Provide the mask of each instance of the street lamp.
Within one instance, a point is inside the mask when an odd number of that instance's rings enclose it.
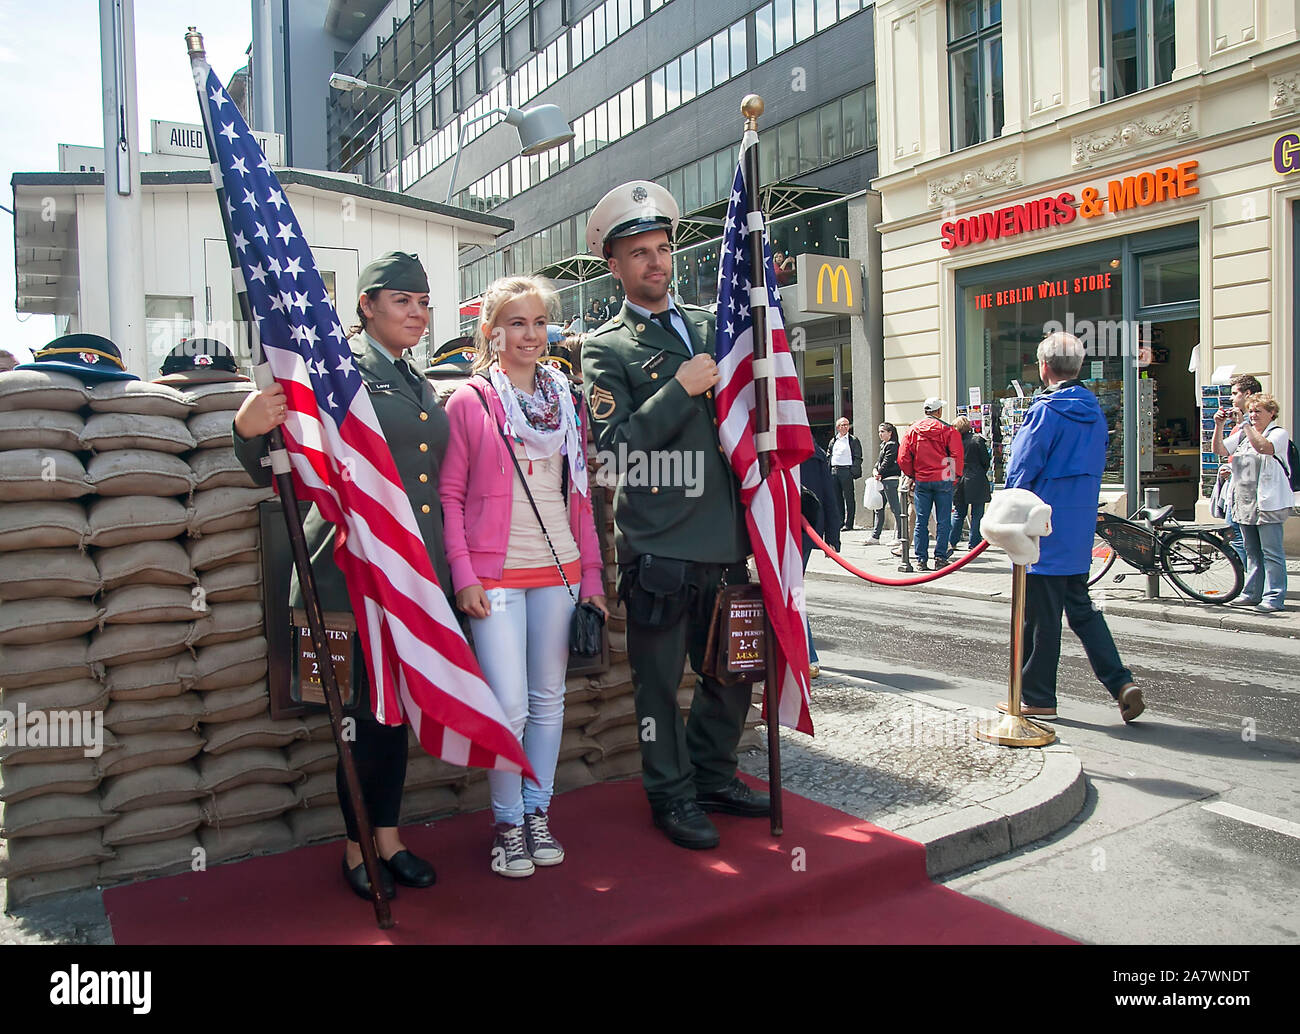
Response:
[[[505,121],[517,128],[521,143],[520,154],[524,156],[535,155],[572,140],[575,134],[558,106],[551,104],[542,104],[523,110],[512,107],[491,109],[464,122],[459,132],[457,149],[449,181],[446,203],[451,203],[460,158],[464,143],[465,131],[472,124],[494,114],[503,115]]]
[[[373,90],[398,98],[396,115],[397,171],[398,181],[398,192],[402,192],[404,188],[402,171],[404,156],[402,124],[402,115],[400,107],[400,90],[368,82],[356,77],[334,72],[329,77],[328,83],[331,88],[344,92]]]

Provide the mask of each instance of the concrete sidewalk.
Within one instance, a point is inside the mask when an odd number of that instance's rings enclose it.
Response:
[[[1288,558],[1288,609],[1276,614],[1258,614],[1251,609],[1201,603],[1182,597],[1166,580],[1161,579],[1158,599],[1146,599],[1146,577],[1118,558],[1105,578],[1090,590],[1094,601],[1105,614],[1252,632],[1290,638],[1300,637],[1300,560]],[[893,591],[923,592],[962,598],[1011,602],[1012,564],[1003,552],[991,547],[960,570],[922,585],[899,588]],[[841,533],[841,556],[869,574],[892,578],[914,577],[923,573],[918,570],[911,576],[898,572],[900,559],[892,554],[892,533],[887,532],[879,545],[868,545],[869,531],[859,529]],[[808,563],[808,574],[860,580],[815,548]],[[961,544],[951,560],[965,556],[965,543]]]

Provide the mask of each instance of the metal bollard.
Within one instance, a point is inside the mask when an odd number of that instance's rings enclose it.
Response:
[[[1158,599],[1160,595],[1160,575],[1156,573],[1147,573],[1146,578],[1146,599]],[[1155,509],[1160,506],[1159,498],[1160,492],[1159,488],[1149,488],[1143,489],[1143,507]]]
[[[1009,746],[1046,746],[1056,741],[1056,733],[1050,727],[1023,717],[1021,710],[1022,669],[1024,646],[1024,621],[1026,590],[1026,565],[1014,564],[1013,570],[1010,665],[1008,688],[1008,714],[978,723],[973,734],[981,741]]]
[[[909,511],[906,503],[900,507],[899,525],[901,540],[901,557],[898,572],[913,573],[914,568],[910,560],[910,553],[911,537],[909,531]]]

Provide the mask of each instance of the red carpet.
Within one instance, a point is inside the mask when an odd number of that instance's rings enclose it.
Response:
[[[403,830],[406,846],[435,863],[440,883],[429,891],[401,888],[392,904],[395,928],[377,930],[372,909],[346,889],[339,872],[342,843],[331,843],[106,890],[103,896],[116,944],[416,944],[645,943],[706,944],[1067,944],[1068,939],[928,881],[921,845],[786,791],[784,837],[770,838],[767,820],[714,816],[723,838],[719,850],[696,852],[674,847],[652,825],[639,780],[601,784],[556,797],[552,825],[569,855],[565,863],[520,880],[507,880],[489,871],[490,813],[481,811]]]

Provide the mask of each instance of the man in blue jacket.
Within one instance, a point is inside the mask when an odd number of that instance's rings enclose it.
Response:
[[[1081,642],[1095,674],[1116,701],[1125,722],[1130,722],[1145,710],[1142,695],[1129,670],[1123,665],[1103,614],[1095,609],[1089,596],[1087,581],[1109,430],[1094,393],[1077,378],[1086,354],[1082,343],[1071,334],[1052,333],[1039,344],[1037,355],[1044,392],[1034,400],[1014,441],[1004,486],[1028,489],[1052,507],[1052,533],[1041,540],[1040,560],[1027,571],[1022,692],[1024,715],[1055,720],[1062,612]]]

